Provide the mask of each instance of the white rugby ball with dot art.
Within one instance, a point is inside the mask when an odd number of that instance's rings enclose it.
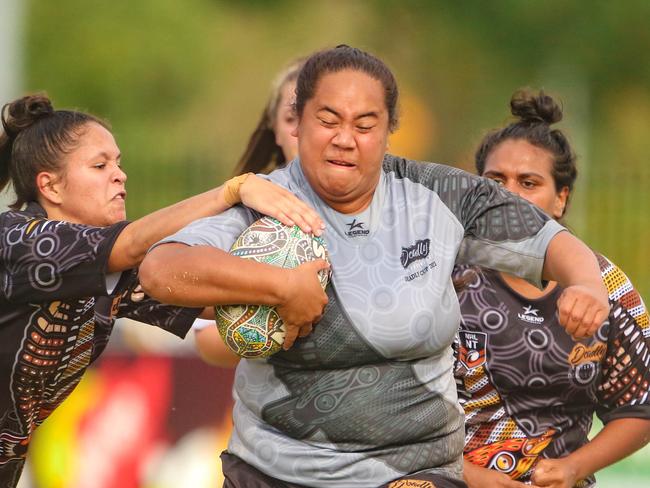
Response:
[[[286,268],[294,268],[306,262],[321,259],[328,261],[328,253],[323,239],[303,232],[298,226],[289,227],[270,217],[263,217],[252,224],[242,233],[230,249],[231,254],[239,257]],[[215,306],[216,323],[221,336],[227,346],[240,357],[249,358],[261,358],[268,357],[280,350],[284,341],[285,333],[284,323],[274,307],[262,305],[242,305]],[[321,284],[324,290],[329,281],[329,271],[324,270],[318,273]]]

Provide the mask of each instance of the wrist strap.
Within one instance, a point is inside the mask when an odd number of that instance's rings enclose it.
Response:
[[[231,207],[241,202],[240,193],[240,189],[243,184],[248,177],[254,173],[247,173],[232,178],[225,182],[223,189],[223,197],[226,203]]]

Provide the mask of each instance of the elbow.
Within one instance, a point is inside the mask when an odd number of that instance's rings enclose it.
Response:
[[[138,272],[138,276],[140,284],[145,293],[155,299],[163,303],[168,303],[168,288],[165,277],[165,266],[157,249],[155,249],[145,256],[140,265]]]

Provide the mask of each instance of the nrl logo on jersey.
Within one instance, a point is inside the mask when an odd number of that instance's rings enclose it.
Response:
[[[457,340],[458,340],[457,357],[458,361],[469,370],[482,366],[486,362],[487,346],[487,334],[482,332],[474,332],[460,329],[458,333]]]
[[[429,254],[430,250],[430,239],[425,239],[423,240],[417,240],[413,246],[407,247],[402,247],[400,259],[401,264],[404,268],[408,268],[409,265],[418,260],[426,258]]]
[[[545,319],[539,316],[539,310],[535,309],[531,306],[524,306],[522,310],[524,313],[518,313],[518,318],[523,321],[533,324],[542,324]]]
[[[349,229],[345,234],[349,237],[353,237],[366,236],[371,232],[369,230],[364,228],[365,223],[353,219],[350,223],[346,223]]]

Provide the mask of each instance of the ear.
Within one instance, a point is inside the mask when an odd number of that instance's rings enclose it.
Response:
[[[555,198],[553,213],[553,216],[557,219],[561,218],[564,214],[566,207],[569,195],[569,188],[565,186],[558,192]]]
[[[62,178],[53,173],[47,172],[39,172],[36,177],[36,182],[39,193],[40,196],[50,203],[56,205],[60,205],[62,202],[62,184],[63,186]]]

